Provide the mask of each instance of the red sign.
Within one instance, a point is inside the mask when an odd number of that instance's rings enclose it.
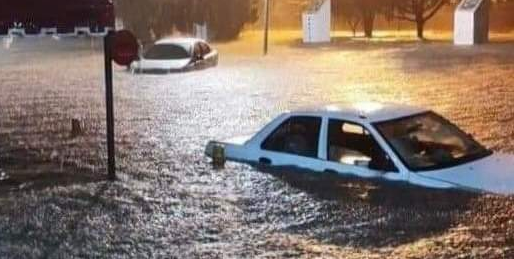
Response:
[[[130,31],[126,30],[118,31],[114,34],[112,40],[112,59],[119,65],[123,66],[127,66],[131,64],[131,63],[138,58],[139,45],[136,38]]]

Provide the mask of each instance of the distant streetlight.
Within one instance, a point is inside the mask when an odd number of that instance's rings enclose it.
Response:
[[[269,35],[270,17],[270,0],[265,0],[265,20],[264,39],[264,55],[267,55],[268,51],[268,43]]]

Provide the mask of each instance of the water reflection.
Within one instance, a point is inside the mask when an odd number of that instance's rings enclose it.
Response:
[[[365,101],[396,102],[429,107],[444,115],[497,151],[514,151],[513,105],[514,101],[513,53],[511,45],[487,45],[461,51],[446,43],[420,44],[416,42],[385,43],[348,40],[317,48],[291,44],[302,33],[272,35],[273,45],[267,58],[261,55],[261,32],[244,33],[241,41],[217,44],[221,58],[219,67],[183,74],[155,75],[132,75],[123,68],[115,69],[117,160],[122,180],[103,191],[103,183],[95,181],[7,194],[2,197],[0,228],[1,251],[8,256],[22,254],[24,258],[42,258],[42,254],[78,257],[94,252],[94,257],[248,258],[257,257],[330,257],[343,258],[382,257],[393,254],[424,258],[423,251],[411,247],[428,242],[436,245],[419,247],[437,248],[437,255],[455,255],[454,247],[483,251],[485,246],[507,248],[512,247],[511,203],[506,199],[477,198],[426,191],[413,191],[363,182],[303,175],[293,172],[270,174],[243,165],[228,163],[224,171],[213,170],[202,152],[208,141],[253,133],[282,111],[309,106]],[[64,160],[90,169],[94,174],[103,175],[105,171],[103,60],[101,47],[91,48],[74,40],[38,42],[20,40],[9,50],[1,50],[0,115],[0,157],[9,159],[18,150],[25,150],[58,167],[61,156],[51,161],[53,150],[58,150]],[[81,138],[69,139],[69,120],[77,116],[85,119],[87,132]],[[481,236],[491,236],[493,241],[482,241]]]

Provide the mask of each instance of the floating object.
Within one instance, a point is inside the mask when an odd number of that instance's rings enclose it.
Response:
[[[83,131],[80,120],[78,119],[72,119],[71,122],[72,129],[71,131],[71,135],[72,137],[76,137],[83,134]]]
[[[212,163],[215,169],[223,169],[226,162],[225,151],[225,149],[223,145],[219,144],[216,144],[212,146]]]

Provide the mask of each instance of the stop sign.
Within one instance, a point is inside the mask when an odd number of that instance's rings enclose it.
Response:
[[[136,38],[130,31],[126,30],[122,30],[116,32],[113,36],[112,40],[111,51],[112,55],[112,59],[119,65],[124,66],[128,66],[132,62],[138,58],[139,45]]]

